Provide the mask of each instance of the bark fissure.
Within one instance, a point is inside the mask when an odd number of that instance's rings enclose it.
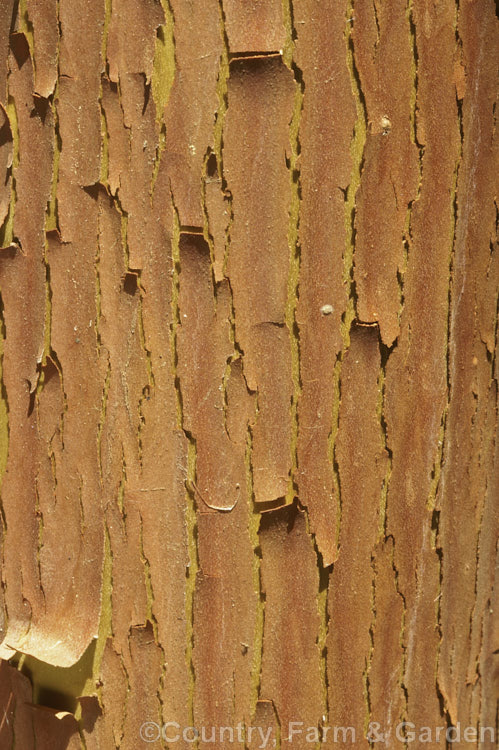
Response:
[[[268,745],[333,748],[347,726],[358,745],[376,747],[376,726],[389,747],[411,745],[410,728],[444,726],[436,746],[450,745],[447,728],[496,726],[493,614],[496,603],[498,378],[497,126],[497,18],[491,1],[349,0],[323,4],[314,0],[104,0],[81,4],[63,0],[6,0],[0,8],[0,673],[1,747],[135,748],[150,730],[165,749],[178,723],[180,747],[226,747],[217,730],[231,727],[244,750],[262,745],[256,726],[270,730]],[[201,731],[194,743],[181,736],[188,725]]]

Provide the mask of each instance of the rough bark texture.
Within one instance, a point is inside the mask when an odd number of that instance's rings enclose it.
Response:
[[[478,747],[493,748],[497,717],[498,662],[497,569],[499,466],[497,367],[499,266],[496,232],[499,163],[496,121],[499,32],[493,0],[3,0],[0,6],[0,286],[1,299],[0,514],[0,750],[133,749],[152,743],[166,747],[178,724],[180,737],[171,747],[192,747],[183,727],[205,728],[198,747],[287,747],[367,746],[382,733],[387,748],[404,746],[400,721],[430,731],[432,746],[446,746],[445,728],[475,729]],[[250,726],[271,734],[267,746]]]

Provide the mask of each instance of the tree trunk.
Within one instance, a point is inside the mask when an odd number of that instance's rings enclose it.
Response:
[[[85,0],[3,0],[0,9],[0,279],[2,328],[0,426],[1,517],[0,661],[0,748],[7,750],[104,750],[146,747],[285,748],[420,744],[495,747],[498,665],[496,550],[498,537],[497,342],[499,259],[496,241],[498,142],[496,129],[498,24],[493,0]]]

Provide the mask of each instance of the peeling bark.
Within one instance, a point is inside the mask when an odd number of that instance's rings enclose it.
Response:
[[[432,746],[445,747],[449,727],[475,728],[478,748],[495,747],[497,680],[498,403],[497,100],[498,21],[492,0],[371,0],[278,0],[88,0],[5,0],[0,7],[0,477],[0,748],[134,749],[151,740],[158,746],[192,747],[188,726],[199,730],[199,748],[370,745],[382,734],[385,748],[403,747],[402,723],[430,729]]]

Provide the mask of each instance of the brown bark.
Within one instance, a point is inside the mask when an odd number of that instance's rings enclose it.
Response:
[[[496,232],[498,180],[497,98],[498,20],[492,0],[338,0],[58,0],[5,0],[0,7],[0,194],[1,393],[0,404],[0,750],[192,747],[192,726],[201,731],[198,747],[335,747],[339,744],[404,746],[403,721],[418,745],[445,746],[459,730],[458,746],[495,747],[498,685],[497,566],[499,480],[497,374],[499,267]]]

